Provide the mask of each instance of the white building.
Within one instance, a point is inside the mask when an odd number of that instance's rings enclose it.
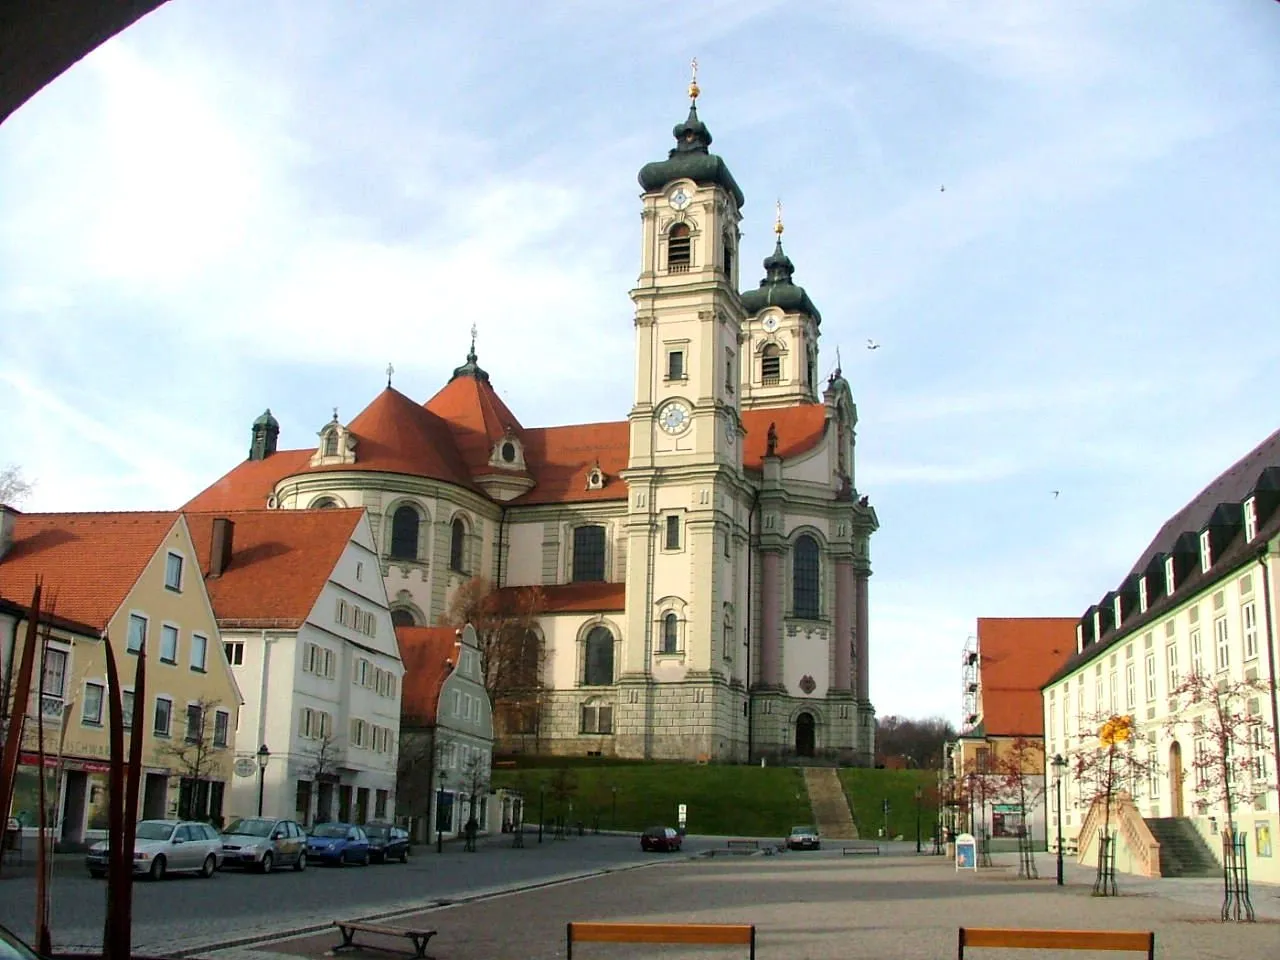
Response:
[[[236,771],[227,808],[230,816],[257,814],[260,801],[263,815],[294,818],[305,825],[332,819],[359,823],[393,817],[403,670],[368,518],[362,509],[325,511],[257,511],[188,515],[229,663],[245,699],[235,737]],[[265,745],[265,767],[260,771],[259,757]]]

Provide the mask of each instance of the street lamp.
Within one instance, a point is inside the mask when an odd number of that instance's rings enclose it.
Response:
[[[1057,848],[1056,853],[1056,884],[1061,887],[1064,883],[1063,843],[1062,826],[1062,777],[1068,762],[1060,754],[1056,754],[1051,762],[1056,776],[1055,784]]]
[[[616,786],[611,786],[612,800],[611,829],[616,830],[616,812],[617,790]]]
[[[259,773],[259,783],[257,811],[259,817],[263,816],[264,798],[265,770],[270,758],[270,751],[264,742],[256,752],[256,757]]]
[[[538,840],[539,845],[543,842],[543,831],[545,803],[545,784],[539,783],[539,817]]]
[[[918,784],[915,789],[914,795],[916,806],[916,853],[921,854],[921,815],[922,787]]]
[[[441,768],[438,775],[438,783],[436,813],[437,823],[437,853],[443,853],[443,822],[442,815],[443,811],[444,787],[447,776],[447,772]]]

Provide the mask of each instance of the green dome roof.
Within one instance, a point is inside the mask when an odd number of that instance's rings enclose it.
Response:
[[[253,427],[263,427],[279,429],[279,424],[269,408],[253,422]]]
[[[792,279],[795,269],[793,262],[785,254],[779,237],[774,251],[763,263],[766,273],[758,288],[741,294],[741,300],[748,315],[754,315],[769,306],[775,306],[786,312],[798,312],[811,316],[816,322],[821,323],[821,315],[803,288],[793,283]]]
[[[639,184],[647,191],[661,190],[666,184],[685,177],[699,184],[716,183],[732,194],[739,208],[745,204],[744,196],[722,158],[709,152],[712,136],[708,128],[698,117],[695,104],[691,104],[687,119],[673,128],[673,134],[677,142],[666,160],[652,162],[643,166],[638,175]]]

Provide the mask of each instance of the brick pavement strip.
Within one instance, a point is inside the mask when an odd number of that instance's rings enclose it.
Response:
[[[553,959],[564,955],[565,923],[572,920],[655,922],[755,923],[759,958],[918,960],[953,957],[960,925],[1101,929],[1154,929],[1161,960],[1242,960],[1273,956],[1280,939],[1280,900],[1274,887],[1255,887],[1259,923],[1222,925],[1218,920],[1212,885],[1161,887],[1161,882],[1126,878],[1132,891],[1115,898],[1091,898],[1086,870],[1072,868],[1070,885],[1059,890],[1051,879],[1018,881],[1009,867],[960,875],[944,860],[888,857],[876,861],[797,856],[672,860],[648,870],[612,874],[405,915],[396,922],[439,929],[429,952],[440,960]],[[285,960],[281,957],[327,958],[340,939],[335,931],[256,945],[252,951],[222,951],[206,955],[217,960]],[[735,948],[666,948],[592,944],[581,947],[582,960],[612,960],[625,956],[736,958]],[[1037,950],[1035,958],[1059,956],[1082,960],[1097,954]],[[1032,960],[1032,953],[999,951],[985,956]],[[400,953],[400,942],[381,944]]]

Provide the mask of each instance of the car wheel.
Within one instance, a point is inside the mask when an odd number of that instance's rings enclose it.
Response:
[[[407,864],[409,859],[409,852],[407,846],[401,853],[399,859],[402,864]]]
[[[216,858],[214,854],[209,854],[205,859],[201,867],[200,876],[205,879],[211,878],[214,874],[216,870]]]
[[[164,878],[166,870],[166,864],[164,856],[160,855],[153,860],[148,875],[150,880],[154,881],[158,881]]]
[[[264,854],[264,856],[259,867],[260,873],[267,874],[271,872],[273,867],[273,854],[269,851]]]
[[[300,872],[305,870],[307,866],[307,857],[305,852],[299,853],[299,855],[294,865],[294,870]]]
[[[360,865],[364,866],[368,866],[371,861],[371,857],[370,853],[366,850],[361,861],[360,860]]]

